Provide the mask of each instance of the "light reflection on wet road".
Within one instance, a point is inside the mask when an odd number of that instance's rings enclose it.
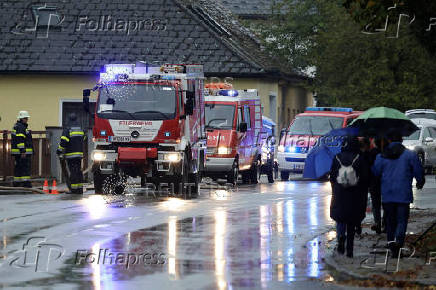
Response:
[[[168,280],[183,281],[187,277],[201,274],[207,276],[208,281],[204,286],[208,288],[224,289],[239,288],[269,288],[273,281],[285,284],[296,281],[305,281],[311,278],[324,278],[321,258],[325,252],[321,240],[314,236],[331,224],[329,217],[329,185],[325,183],[279,182],[274,185],[263,184],[256,187],[241,187],[237,193],[232,192],[231,197],[222,191],[211,195],[214,199],[231,201],[238,193],[238,198],[243,198],[247,194],[253,194],[252,190],[258,190],[260,205],[248,208],[228,209],[225,205],[217,207],[208,215],[179,219],[177,213],[182,212],[189,201],[171,198],[160,203],[158,207],[171,211],[166,223],[149,228],[134,231],[101,244],[96,243],[94,247],[109,249],[114,252],[134,253],[152,249],[153,253],[165,253],[167,258],[165,266],[155,265],[133,265],[127,269],[122,265],[92,265],[94,277],[104,285],[115,280],[131,280],[137,277],[145,277],[166,271]],[[308,185],[310,192],[296,192],[295,189]],[[262,204],[262,200],[270,194],[275,196]]]
[[[5,258],[0,265],[1,286],[21,286],[64,288],[118,289],[140,287],[187,289],[245,289],[294,288],[334,287],[321,282],[333,279],[325,271],[322,260],[325,254],[326,241],[335,238],[335,232],[331,231],[333,224],[329,217],[330,185],[324,182],[300,181],[277,182],[272,185],[265,183],[254,186],[241,186],[231,191],[220,189],[203,190],[200,198],[189,200],[170,198],[159,200],[150,199],[132,192],[124,196],[108,196],[86,195],[80,198],[69,196],[9,196],[4,198],[0,211],[2,242],[0,254]],[[12,269],[4,262],[16,255],[26,240],[33,236],[42,236],[65,249],[65,260],[50,267],[49,273],[36,273],[31,269]],[[101,252],[163,255],[165,264],[151,264],[141,263],[126,265],[113,259],[78,265],[74,264],[79,248],[95,254]],[[426,199],[417,193],[417,204]]]

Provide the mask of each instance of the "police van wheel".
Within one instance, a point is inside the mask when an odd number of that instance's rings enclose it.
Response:
[[[289,174],[290,176],[289,172],[285,171],[280,171],[280,176],[282,181],[286,181],[289,180]]]

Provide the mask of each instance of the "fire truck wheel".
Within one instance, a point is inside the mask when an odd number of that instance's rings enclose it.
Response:
[[[104,179],[103,186],[103,193],[106,194],[111,194],[120,195],[124,193],[126,187],[127,179],[124,177],[119,176],[114,174],[109,176]]]
[[[227,174],[227,183],[229,183],[236,186],[238,178],[239,174],[239,169],[238,162],[239,161],[235,160],[232,166],[232,169]]]
[[[282,181],[286,181],[289,180],[289,174],[290,176],[289,172],[285,171],[280,171],[280,176]]]
[[[190,167],[188,163],[187,155],[185,152],[185,155],[182,162],[183,162],[182,167],[183,165],[183,174],[181,174],[176,178],[177,182],[174,185],[174,190],[176,195],[180,195],[181,196],[183,195],[184,198],[186,198],[186,194],[185,183],[188,183],[189,181],[189,169]]]
[[[273,170],[270,170],[267,175],[268,179],[269,184],[270,183],[274,183]]]
[[[250,169],[249,177],[252,184],[256,184],[258,183],[259,167],[259,162],[257,161],[254,163],[253,163]]]
[[[248,184],[250,180],[250,170],[246,171],[244,171],[241,173],[242,177],[242,183],[244,184]]]
[[[103,194],[103,184],[104,178],[99,171],[94,171],[93,175],[94,181],[95,194]]]
[[[200,184],[201,180],[200,173],[196,172],[198,173],[193,173],[189,174],[189,183],[194,183],[195,185],[191,187],[191,193],[192,197],[197,197],[199,196]]]

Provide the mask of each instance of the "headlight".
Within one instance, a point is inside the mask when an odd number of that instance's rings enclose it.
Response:
[[[408,149],[414,151],[416,146],[412,145],[409,145],[405,147]]]
[[[92,159],[96,161],[102,161],[106,159],[106,154],[102,152],[95,152],[93,153],[93,157]]]
[[[218,153],[219,155],[223,155],[230,154],[231,152],[231,148],[225,147],[219,147],[218,149]]]
[[[284,152],[285,147],[283,145],[279,145],[281,146],[278,146],[278,152]]]
[[[165,159],[168,161],[173,162],[179,162],[181,159],[180,154],[176,153],[169,153],[165,155]]]

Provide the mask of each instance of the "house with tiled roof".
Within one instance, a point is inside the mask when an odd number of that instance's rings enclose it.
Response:
[[[257,88],[261,96],[264,113],[283,126],[289,124],[291,114],[302,110],[313,101],[311,95],[301,85],[304,77],[282,68],[279,62],[262,49],[262,45],[250,31],[239,24],[227,8],[210,0],[191,1],[185,0],[104,0],[50,1],[46,2],[15,0],[5,0],[0,3],[0,101],[1,129],[7,129],[12,126],[19,110],[28,110],[31,115],[31,129],[43,130],[48,126],[62,126],[68,112],[81,110],[81,89],[93,87],[97,81],[101,67],[108,63],[134,63],[138,61],[145,61],[151,64],[180,63],[204,64],[206,83],[217,79],[231,78],[235,89]]]

